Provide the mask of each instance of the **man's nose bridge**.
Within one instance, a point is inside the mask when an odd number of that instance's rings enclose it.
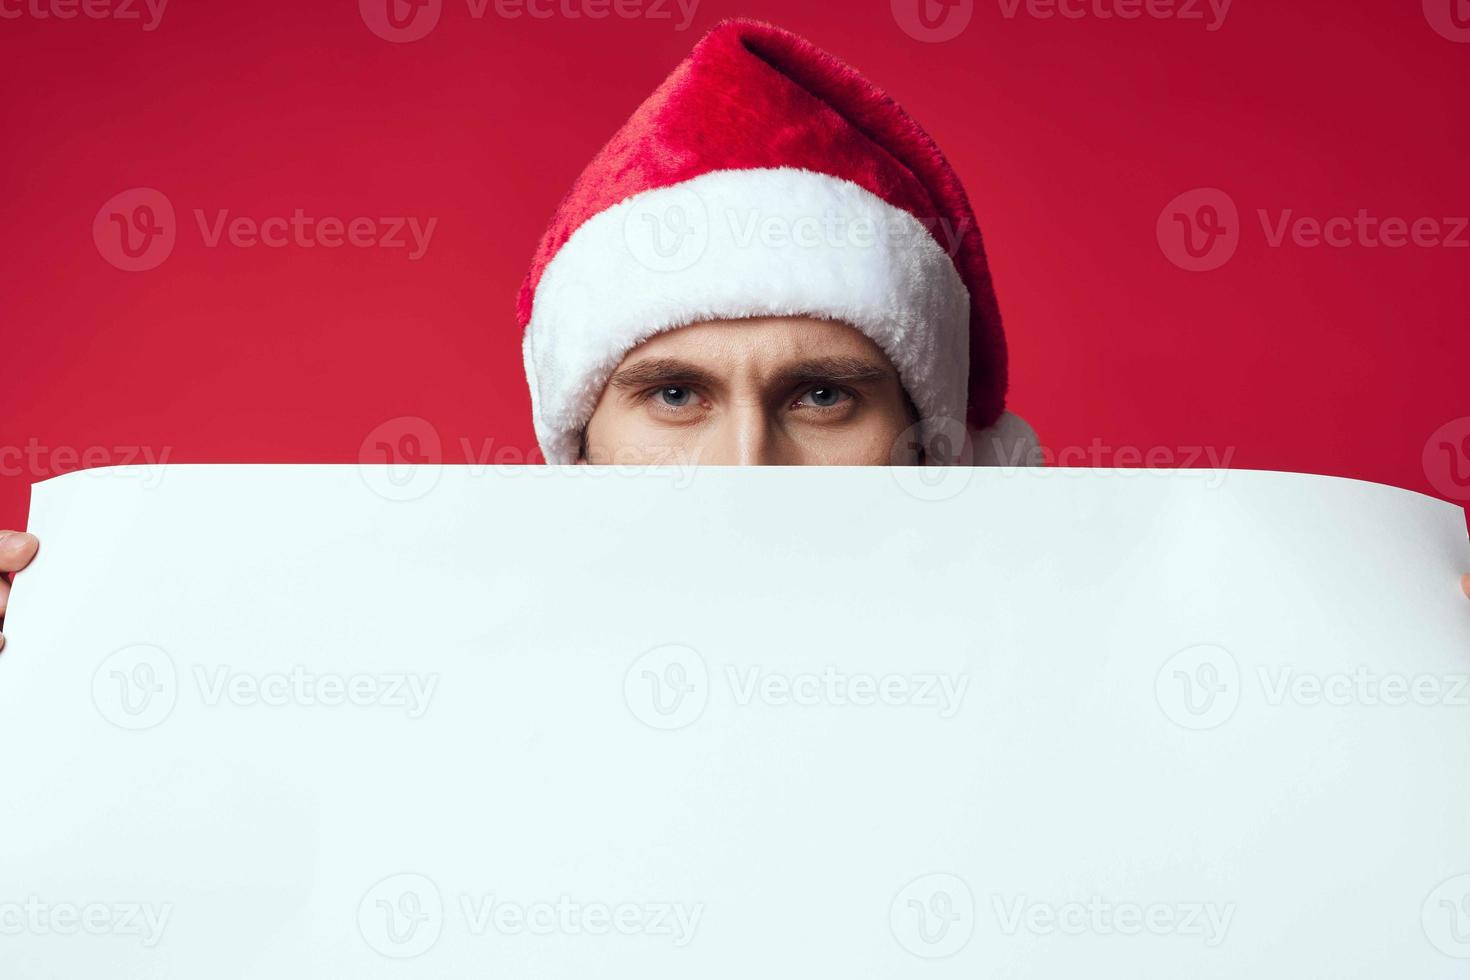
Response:
[[[753,399],[736,404],[729,416],[729,445],[733,456],[732,463],[738,465],[765,465],[775,462],[776,442],[775,427],[764,406]]]

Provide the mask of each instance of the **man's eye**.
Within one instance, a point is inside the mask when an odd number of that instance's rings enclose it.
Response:
[[[661,403],[669,407],[680,408],[688,406],[694,400],[694,394],[692,388],[680,386],[669,386],[660,389],[656,392],[656,396]]]
[[[828,408],[833,407],[851,398],[850,393],[838,387],[832,386],[824,386],[810,389],[798,400],[798,404],[820,408]]]

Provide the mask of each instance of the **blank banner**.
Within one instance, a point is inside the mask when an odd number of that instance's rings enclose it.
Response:
[[[1410,492],[1340,479],[1254,472],[1062,470],[183,466],[104,469],[37,485],[31,525],[42,551],[15,584],[0,671],[0,977],[23,979],[536,977],[703,978],[1383,978],[1437,980],[1470,976],[1470,608],[1457,583],[1470,564],[1463,511]]]

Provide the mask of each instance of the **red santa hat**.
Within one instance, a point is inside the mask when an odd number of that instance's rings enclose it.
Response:
[[[965,425],[1026,442],[1030,429],[1005,413],[1006,345],[978,227],[960,181],[930,137],[891,99],[850,67],[795,35],[765,23],[736,20],[715,26],[595,157],[558,208],[519,294],[518,316],[538,442],[552,464],[577,461],[580,437],[612,372],[627,352],[656,334],[705,320],[804,315],[843,321],[867,335],[890,358],[928,433]]]

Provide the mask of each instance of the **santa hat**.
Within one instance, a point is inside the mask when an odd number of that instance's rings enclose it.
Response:
[[[705,320],[804,315],[846,322],[870,338],[892,361],[929,434],[989,430],[978,456],[1020,447],[1034,438],[1023,422],[1005,414],[1006,346],[978,227],[960,181],[930,137],[894,102],[853,69],[793,34],[765,23],[736,20],[715,26],[595,157],[558,208],[519,294],[518,314],[537,437],[549,463],[576,462],[581,435],[612,372],[627,352],[656,334]]]

